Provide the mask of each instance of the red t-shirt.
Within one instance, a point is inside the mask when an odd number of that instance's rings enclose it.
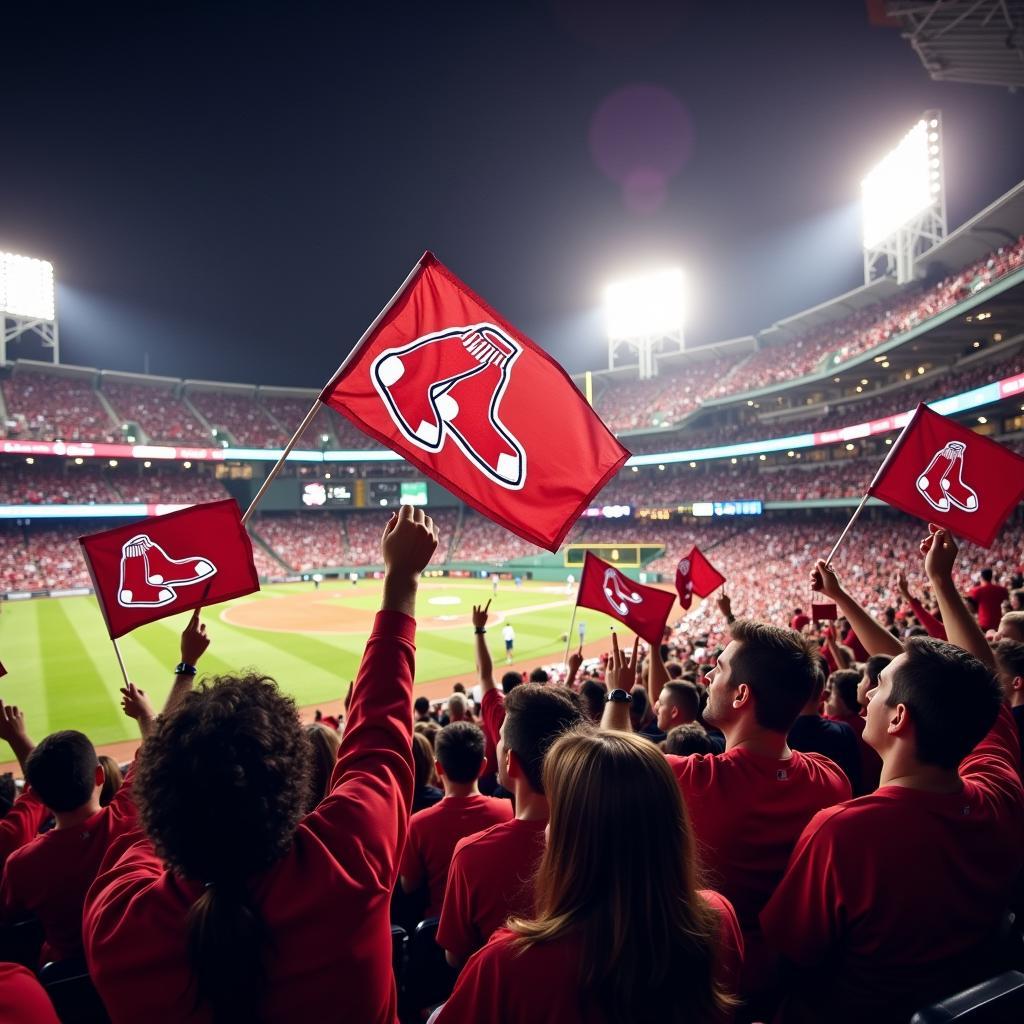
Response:
[[[745,931],[757,929],[757,916],[784,873],[790,853],[803,828],[817,811],[851,797],[850,783],[840,768],[823,755],[792,751],[790,759],[767,758],[736,747],[718,755],[667,756],[668,763],[677,777],[705,867],[715,887],[731,902]]]
[[[0,963],[0,1020],[6,1024],[59,1024],[59,1020],[52,1004],[45,991],[32,973],[24,967],[13,963]]]
[[[937,794],[892,785],[817,813],[799,839],[785,876],[760,916],[765,939],[790,961],[809,970],[787,1003],[782,1020],[907,1021],[914,1010],[976,981],[971,954],[995,930],[1024,862],[1024,793],[1018,775],[1020,743],[1010,711],[1003,707],[992,731],[961,765],[962,793]]]
[[[553,942],[534,945],[522,953],[514,947],[514,933],[501,929],[494,934],[486,946],[472,956],[460,974],[453,992],[438,1017],[438,1024],[534,1024],[557,1021],[561,1024],[594,1024],[605,1019],[600,1008],[587,1001],[588,992],[581,992],[578,979],[582,951],[579,939],[571,935]],[[715,975],[725,987],[734,992],[743,957],[743,941],[734,912],[728,901],[715,892],[704,891],[700,894],[720,915],[721,927]],[[687,993],[679,992],[679,1000],[684,1001]]]
[[[812,621],[808,615],[801,613],[801,614],[793,616],[790,623],[790,628],[795,631],[799,632]]]
[[[438,945],[464,961],[512,916],[530,917],[534,910],[534,874],[544,849],[546,821],[512,819],[461,840],[454,849],[437,935]]]
[[[498,689],[491,689],[484,693],[481,699],[481,716],[482,726],[487,742],[495,748],[500,738],[500,730],[505,717],[504,696]]]
[[[10,854],[33,839],[50,813],[31,789],[27,787],[20,797],[16,800],[8,814],[0,820],[0,868],[2,868]]]
[[[852,627],[847,630],[842,642],[847,646],[851,648],[855,661],[864,662],[869,658],[869,654]]]
[[[128,776],[111,803],[74,828],[54,829],[36,838],[9,856],[0,885],[0,919],[10,922],[31,913],[41,922],[45,938],[41,954],[41,962],[62,960],[82,954],[82,914],[86,893],[94,879],[107,848],[116,837],[136,828],[137,814],[132,795],[133,771],[129,770]]]
[[[424,918],[440,916],[452,857],[458,841],[513,817],[511,801],[476,794],[468,797],[446,797],[438,803],[413,815],[410,824],[408,841],[401,862],[401,875],[404,889],[412,891],[425,884],[428,889],[428,904]]]
[[[1008,599],[1008,592],[1005,587],[990,583],[981,583],[970,590],[969,595],[978,605],[978,623],[983,630],[998,629],[1002,613],[1002,603]]]
[[[250,881],[250,893],[274,945],[267,957],[267,994],[260,1011],[266,1023],[336,1018],[343,1006],[345,1019],[362,1023],[395,1024],[396,998],[391,962],[390,901],[406,836],[414,782],[411,742],[411,717],[415,621],[402,613],[382,610],[376,617],[355,682],[347,726],[327,797],[298,824],[292,847],[272,868]],[[186,954],[186,915],[204,887],[167,870],[144,834],[137,830],[113,843],[86,898],[83,938],[91,975],[113,1022],[206,1022],[211,1018],[205,1008],[192,1013],[194,995]]]

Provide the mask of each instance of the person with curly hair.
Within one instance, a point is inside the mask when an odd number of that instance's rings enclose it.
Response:
[[[143,828],[110,849],[87,899],[83,935],[92,977],[113,1022],[276,1022],[338,1018],[341,999],[346,1021],[394,1022],[396,998],[391,962],[389,903],[407,834],[414,779],[411,718],[416,596],[419,577],[438,544],[437,530],[422,510],[404,506],[388,521],[381,543],[385,574],[382,603],[364,651],[328,796],[310,814],[303,814],[310,793],[311,752],[294,702],[271,679],[256,671],[215,677],[187,695],[173,714],[162,717],[137,758],[136,794]]]

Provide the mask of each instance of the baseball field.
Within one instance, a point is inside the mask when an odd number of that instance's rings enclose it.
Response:
[[[321,706],[325,714],[338,712],[348,683],[354,677],[374,613],[379,606],[381,583],[371,580],[327,582],[272,585],[252,596],[204,610],[204,618],[213,643],[200,664],[200,674],[215,674],[252,666],[276,679],[301,707]],[[37,738],[57,729],[76,728],[86,732],[98,747],[138,738],[134,722],[124,718],[119,705],[120,672],[95,599],[89,596],[4,603],[0,617],[0,658],[9,674],[0,679],[0,698],[23,709],[30,735]],[[474,683],[474,650],[470,614],[474,603],[485,603],[493,594],[488,580],[423,579],[418,598],[417,691],[433,697],[447,695],[454,680]],[[515,628],[515,667],[527,669],[562,659],[574,598],[565,592],[565,585],[502,581],[491,605],[488,638],[497,674],[506,666],[501,627],[507,620]],[[179,659],[178,640],[187,617],[182,614],[140,628],[119,641],[130,679],[147,691],[159,712]],[[587,654],[599,652],[607,642],[611,618],[585,609],[577,620],[586,623]],[[0,741],[0,763],[12,760],[10,748]]]

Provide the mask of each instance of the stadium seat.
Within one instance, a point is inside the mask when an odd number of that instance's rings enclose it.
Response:
[[[1024,1020],[1024,973],[1017,971],[1008,971],[916,1012],[911,1019],[910,1024],[992,1024],[1007,1024]]]
[[[0,961],[20,964],[34,971],[38,966],[44,935],[42,926],[36,918],[32,917],[0,928]]]
[[[405,929],[395,925],[391,925],[392,949],[392,964],[397,993],[401,993],[404,983],[404,976],[408,942],[408,935]]]
[[[436,941],[439,918],[430,918],[418,923],[409,941],[409,949],[406,967],[404,997],[401,1003],[403,1020],[421,1020],[421,1010],[433,1007],[447,999],[451,992],[458,973],[448,965],[443,951]]]
[[[89,975],[84,958],[77,957],[64,961],[46,963],[39,972],[39,979],[54,1005],[57,1015],[64,1024],[109,1024],[109,1018]]]

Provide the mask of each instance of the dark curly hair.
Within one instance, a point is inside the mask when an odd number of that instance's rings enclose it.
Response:
[[[206,886],[188,914],[188,946],[197,1004],[208,1004],[216,1021],[257,1020],[268,935],[246,889],[245,879],[270,867],[288,851],[310,796],[312,755],[293,700],[281,693],[273,678],[251,673],[210,678],[189,694],[172,714],[158,718],[153,735],[143,745],[137,760],[135,789],[141,820],[159,855],[178,873]]]

